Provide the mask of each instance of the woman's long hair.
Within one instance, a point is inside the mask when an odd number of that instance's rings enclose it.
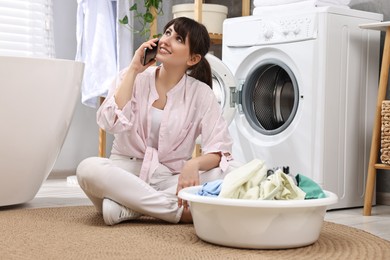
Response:
[[[192,19],[184,17],[179,17],[172,20],[163,28],[165,32],[173,23],[175,32],[179,35],[186,41],[188,35],[190,51],[190,55],[197,54],[201,55],[201,59],[198,63],[194,65],[189,68],[189,75],[207,84],[212,88],[212,74],[210,65],[204,56],[208,53],[210,46],[210,38],[207,30],[205,26],[199,23]]]

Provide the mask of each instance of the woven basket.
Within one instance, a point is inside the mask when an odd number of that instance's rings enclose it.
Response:
[[[380,159],[383,164],[390,164],[390,100],[384,100],[383,102],[382,100],[381,121],[382,122],[381,129],[381,150],[380,148],[381,154]]]

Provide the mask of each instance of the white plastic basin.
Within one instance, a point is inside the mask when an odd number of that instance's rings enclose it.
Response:
[[[333,193],[325,190],[326,198],[307,200],[252,200],[230,199],[200,196],[197,193],[201,186],[196,186],[183,189],[179,192],[178,196],[189,203],[197,236],[203,240],[212,243],[225,246],[243,248],[266,249],[276,249],[302,247],[313,243],[318,240],[321,230],[327,206],[337,203],[338,197]]]

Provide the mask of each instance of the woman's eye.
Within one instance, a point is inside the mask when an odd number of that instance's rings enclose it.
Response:
[[[181,43],[183,42],[183,39],[181,37],[177,37],[177,41]]]

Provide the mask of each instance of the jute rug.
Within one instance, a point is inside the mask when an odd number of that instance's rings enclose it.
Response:
[[[231,248],[210,244],[199,239],[196,235],[193,225],[176,225],[168,224],[158,220],[146,217],[132,222],[123,223],[112,227],[105,226],[101,216],[97,214],[92,206],[33,209],[14,209],[0,210],[0,259],[311,259],[390,259],[390,242],[360,230],[337,224],[325,222],[319,240],[312,245],[296,249],[274,250],[252,250]]]

